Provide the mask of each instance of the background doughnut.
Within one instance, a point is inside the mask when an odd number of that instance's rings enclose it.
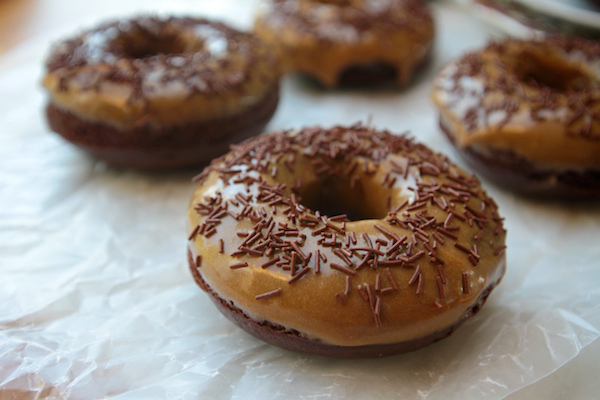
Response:
[[[434,33],[433,19],[426,4],[420,0],[393,0],[389,1],[373,0],[268,0],[256,19],[254,31],[276,50],[286,72],[300,72],[315,79],[326,87],[333,87],[339,84],[365,84],[394,81],[403,86],[408,84],[413,73],[426,59],[431,49]]]
[[[600,44],[578,38],[552,37],[544,40],[530,41],[511,39],[489,45],[484,49],[470,53],[445,67],[434,82],[433,99],[440,112],[440,124],[461,155],[486,177],[504,186],[524,193],[547,196],[561,196],[580,197],[600,195]]]
[[[134,19],[111,22],[56,44],[46,64],[47,73],[42,82],[49,95],[47,114],[50,127],[68,140],[98,157],[117,165],[146,169],[180,167],[207,162],[227,151],[229,145],[259,133],[277,108],[279,71],[276,62],[259,38],[207,19],[138,17]]]

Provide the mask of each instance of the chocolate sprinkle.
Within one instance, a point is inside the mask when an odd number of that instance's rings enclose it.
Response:
[[[504,251],[504,250],[508,247],[504,245],[504,246],[499,247],[494,253],[495,256],[497,256],[503,253]]]
[[[330,266],[331,268],[339,271],[349,275],[356,275],[356,271],[350,269],[334,263],[330,263]]]
[[[462,283],[463,293],[465,294],[469,294],[469,289],[468,276],[466,272],[463,272],[462,275]]]
[[[265,299],[277,296],[281,294],[281,289],[275,289],[275,290],[268,292],[255,296],[255,299],[258,300]]]
[[[311,269],[307,266],[306,266],[296,274],[293,277],[287,281],[289,285],[290,284],[294,282],[295,282],[308,272]]]

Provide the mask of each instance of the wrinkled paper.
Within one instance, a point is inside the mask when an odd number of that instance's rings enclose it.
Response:
[[[0,398],[108,399],[317,399],[394,399],[500,399],[546,376],[577,355],[581,349],[600,336],[600,246],[596,245],[600,231],[600,206],[597,202],[571,204],[523,199],[483,181],[499,205],[508,231],[508,271],[502,283],[492,294],[482,311],[447,339],[416,352],[375,360],[339,360],[293,353],[263,343],[226,321],[192,280],[185,264],[185,211],[194,186],[189,179],[199,170],[170,173],[142,173],[110,167],[87,156],[46,129],[43,113],[45,98],[40,88],[42,54],[19,49],[20,61],[0,70]],[[399,133],[408,130],[419,140],[458,159],[437,126],[437,116],[429,97],[431,79],[443,64],[486,41],[490,34],[447,2],[433,4],[438,24],[438,37],[431,64],[420,73],[413,84],[402,90],[356,91],[324,91],[296,78],[284,79],[280,107],[268,129],[315,125],[351,124],[360,119]],[[46,47],[47,39],[39,38],[29,49]]]

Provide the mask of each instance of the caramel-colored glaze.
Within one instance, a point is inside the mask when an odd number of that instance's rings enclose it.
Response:
[[[400,85],[406,85],[417,67],[421,65],[431,50],[434,33],[433,21],[425,5],[414,1],[396,1],[386,5],[385,17],[389,24],[382,23],[379,14],[382,10],[374,6],[369,7],[368,3],[379,3],[379,0],[352,1],[345,5],[311,0],[287,0],[283,2],[274,1],[259,14],[255,22],[254,32],[276,51],[286,72],[299,72],[313,77],[327,87],[337,86],[341,73],[353,66],[367,66],[380,63],[394,67],[397,73],[397,80]],[[364,18],[360,27],[351,23],[351,19],[360,14]]]
[[[279,73],[275,59],[257,38],[234,30],[224,25],[200,19],[174,18],[163,20],[148,17],[130,21],[120,21],[85,32],[75,39],[67,40],[56,45],[48,62],[43,84],[50,96],[50,100],[54,105],[87,121],[104,123],[120,130],[148,125],[158,128],[207,121],[233,115],[259,102],[278,81]],[[157,48],[142,48],[149,42]],[[75,62],[68,61],[77,57],[82,57]],[[146,51],[151,54],[135,54]]]
[[[577,47],[569,39],[557,39],[544,42],[532,42],[513,40],[491,45],[480,51],[469,54],[445,67],[434,82],[433,99],[440,112],[442,124],[460,148],[470,147],[485,155],[494,150],[508,150],[541,168],[562,169],[577,169],[600,168],[600,56],[595,46],[587,54]]]
[[[443,244],[430,235],[430,245],[436,247],[437,258],[444,261],[443,272],[446,281],[441,295],[438,285],[440,273],[436,263],[427,255],[420,256],[412,266],[388,266],[399,288],[383,293],[375,290],[378,275],[381,289],[394,287],[383,264],[376,269],[365,266],[357,270],[353,276],[331,268],[332,262],[354,270],[360,262],[360,257],[352,257],[350,267],[328,247],[318,243],[321,236],[312,234],[318,227],[302,227],[297,219],[295,224],[286,217],[286,205],[278,204],[275,212],[265,203],[256,201],[258,183],[250,184],[247,192],[244,183],[234,183],[235,176],[228,180],[226,186],[219,170],[227,163],[222,160],[211,166],[193,195],[187,214],[188,235],[208,217],[197,212],[197,206],[220,194],[221,204],[228,203],[228,211],[235,215],[243,209],[245,205],[234,206],[238,194],[255,194],[249,205],[263,208],[268,218],[272,216],[275,222],[298,228],[300,234],[306,235],[300,250],[306,255],[313,254],[308,264],[309,271],[297,281],[289,284],[290,272],[273,265],[264,269],[260,267],[271,257],[250,255],[232,256],[244,239],[236,232],[249,232],[256,223],[246,218],[223,217],[216,226],[217,232],[209,237],[200,234],[192,235],[189,245],[193,260],[201,254],[202,260],[199,271],[205,281],[219,297],[232,303],[257,322],[266,321],[297,331],[304,337],[339,346],[356,346],[402,342],[426,336],[452,326],[468,317],[480,294],[498,283],[504,274],[506,257],[502,251],[505,241],[505,232],[494,207],[488,205],[483,212],[488,220],[477,240],[472,239],[482,228],[453,217],[448,227],[458,236],[457,242],[471,248],[477,243],[480,260],[476,266],[472,265],[465,252],[454,246],[455,240],[445,236]],[[286,164],[287,157],[269,156],[268,171],[245,173],[271,186],[286,183],[285,196],[292,196],[291,188],[301,179],[303,189],[298,191],[307,198],[330,187],[336,198],[346,197],[347,208],[364,207],[366,214],[380,214],[382,219],[365,219],[345,223],[346,236],[355,231],[357,242],[349,247],[369,247],[362,233],[367,233],[374,246],[378,238],[392,244],[390,238],[376,228],[377,224],[401,237],[407,235],[408,241],[399,247],[404,255],[415,231],[385,222],[387,213],[407,200],[409,205],[415,203],[415,181],[455,184],[454,180],[440,176],[434,177],[421,173],[419,168],[411,167],[406,179],[398,179],[391,185],[382,183],[388,173],[398,165],[406,165],[407,154],[391,153],[376,163],[363,157],[354,158],[358,162],[351,175],[359,178],[361,190],[349,189],[350,175],[342,173],[331,182],[322,174],[315,173],[319,167],[307,155],[307,149],[294,145],[295,160]],[[428,202],[427,206],[409,211],[405,205],[397,215],[407,212],[411,217],[424,211],[442,224],[448,217],[448,212]],[[367,283],[371,289],[375,305],[377,296],[381,298],[380,327],[376,322],[370,304],[359,293],[359,287],[366,291]],[[492,204],[480,187],[472,187],[474,194],[466,203],[474,210],[482,210],[482,200]],[[417,295],[418,281],[409,284],[417,265],[421,265],[422,289]],[[279,296],[258,300],[255,296],[281,288]],[[327,262],[320,261],[320,273],[315,271],[317,249],[326,256]],[[450,201],[449,208],[462,215],[465,204]],[[337,160],[332,165],[342,171],[347,169],[349,160]],[[410,253],[429,252],[420,241]],[[248,267],[231,269],[230,265],[247,261]],[[451,164],[450,169],[465,178],[465,172]],[[468,278],[468,294],[463,287],[463,272]],[[229,163],[226,168],[246,170],[247,165],[233,166]],[[351,283],[348,295],[344,295],[348,275]],[[430,234],[436,231],[432,225],[423,229]],[[230,161],[236,154],[230,153],[223,158]],[[224,252],[220,253],[220,240],[224,242]],[[277,171],[275,178],[270,175],[275,165]],[[342,222],[329,222],[341,229]],[[286,239],[301,240],[297,237],[281,237]],[[436,159],[446,165],[444,158]],[[388,208],[388,195],[392,199]],[[366,162],[369,171],[363,170]]]

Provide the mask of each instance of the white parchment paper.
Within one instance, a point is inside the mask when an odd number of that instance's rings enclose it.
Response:
[[[189,180],[198,170],[169,173],[140,173],[109,167],[88,157],[46,129],[43,114],[44,96],[38,85],[42,72],[40,47],[47,48],[47,39],[41,38],[16,51],[0,70],[0,398],[111,399],[393,399],[500,399],[552,372],[578,354],[582,348],[600,336],[600,205],[596,202],[572,204],[535,201],[514,196],[483,181],[498,203],[508,230],[508,270],[503,282],[492,294],[483,310],[449,338],[414,353],[374,360],[336,360],[293,353],[259,342],[224,319],[192,280],[186,268],[184,214],[194,185]],[[268,129],[357,122],[371,118],[375,126],[401,132],[408,129],[420,140],[457,158],[437,126],[437,115],[429,99],[430,81],[440,67],[465,51],[485,43],[490,33],[449,2],[433,3],[438,25],[438,37],[433,59],[410,87],[400,91],[324,91],[293,77],[283,81],[281,105]]]

